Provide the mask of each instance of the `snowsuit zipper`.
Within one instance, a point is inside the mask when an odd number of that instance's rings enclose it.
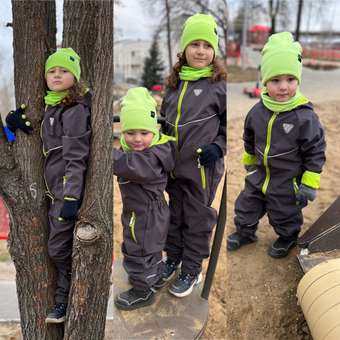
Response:
[[[178,141],[179,137],[178,132],[178,125],[181,115],[181,108],[184,95],[186,91],[188,85],[188,81],[185,81],[183,85],[183,87],[180,94],[177,107],[177,115],[175,123],[175,132],[176,144],[178,147]]]
[[[263,194],[266,194],[270,179],[270,170],[268,164],[268,156],[270,148],[271,141],[272,127],[274,122],[278,115],[278,113],[273,113],[268,123],[267,131],[266,146],[264,152],[263,161],[266,171],[266,175],[264,183],[262,187],[262,190]]]

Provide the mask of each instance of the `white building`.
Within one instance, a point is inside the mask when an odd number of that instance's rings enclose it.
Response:
[[[140,84],[144,66],[144,61],[147,56],[149,56],[149,51],[152,41],[150,40],[142,40],[122,39],[114,42],[114,83],[119,83],[123,82],[125,83]],[[159,44],[159,51],[165,67],[164,76],[165,76],[169,73],[168,60],[168,51],[166,42],[160,39]],[[177,62],[176,61],[177,46],[175,45],[173,53],[173,63]]]
[[[145,58],[148,56],[150,47],[151,45],[151,41],[143,40],[138,40],[123,39],[114,42],[114,83],[125,82],[134,83],[136,84],[140,82],[143,71],[144,63]]]

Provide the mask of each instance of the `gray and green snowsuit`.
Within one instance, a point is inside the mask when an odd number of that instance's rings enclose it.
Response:
[[[55,299],[55,303],[67,303],[70,282],[73,233],[75,222],[62,220],[60,214],[64,201],[64,197],[71,197],[81,201],[85,183],[84,184],[90,145],[90,137],[91,133],[90,126],[91,95],[88,93],[78,101],[70,105],[66,106],[60,105],[47,107],[41,127],[41,136],[43,143],[43,152],[45,157],[44,172],[45,181],[47,189],[47,195],[51,200],[50,206],[48,214],[49,224],[48,252],[51,259],[55,265],[57,270],[57,279]]]
[[[174,142],[169,140],[167,136],[161,135],[160,141],[155,145],[142,151],[135,152],[133,151],[125,152],[121,150],[114,149],[113,153],[114,163],[114,173],[118,178],[123,204],[123,209],[121,218],[123,227],[123,239],[122,250],[124,258],[123,265],[128,274],[130,283],[138,290],[146,290],[154,285],[159,279],[163,269],[162,254],[165,244],[170,218],[169,208],[164,196],[169,172],[174,169]]]
[[[296,193],[300,182],[317,190],[320,174],[325,161],[325,141],[323,129],[311,103],[305,104],[287,112],[275,113],[267,109],[261,101],[250,110],[245,120],[243,137],[245,150],[244,164],[255,164],[255,168],[246,175],[244,189],[237,198],[235,205],[235,225],[239,233],[245,236],[253,235],[256,231],[259,219],[267,212],[270,223],[278,235],[286,239],[296,239],[303,222],[303,217],[300,206],[296,202]]]
[[[197,150],[204,145],[215,143],[225,155],[226,149],[226,81],[213,82],[210,78],[203,78],[196,81],[181,81],[178,89],[168,89],[162,104],[161,113],[166,119],[164,130],[166,134],[176,137],[176,165],[168,184],[167,189],[170,200],[171,221],[167,240],[166,249],[168,258],[175,261],[182,260],[182,272],[195,275],[201,271],[203,259],[209,256],[210,250],[210,239],[213,227],[216,223],[217,217],[216,211],[211,206],[218,185],[224,172],[224,158],[217,160],[212,168],[205,168],[199,164]]]

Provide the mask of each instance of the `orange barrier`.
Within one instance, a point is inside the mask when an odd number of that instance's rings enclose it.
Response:
[[[0,240],[7,240],[9,231],[9,215],[6,207],[4,203],[2,198],[0,196]]]

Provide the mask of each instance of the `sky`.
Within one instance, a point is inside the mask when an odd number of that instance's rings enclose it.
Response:
[[[155,13],[153,13],[144,6],[143,7],[140,0],[121,0],[122,5],[115,5],[115,9],[114,26],[117,31],[115,38],[122,39],[138,39],[147,40],[151,39],[154,30],[159,21],[159,19]]]

